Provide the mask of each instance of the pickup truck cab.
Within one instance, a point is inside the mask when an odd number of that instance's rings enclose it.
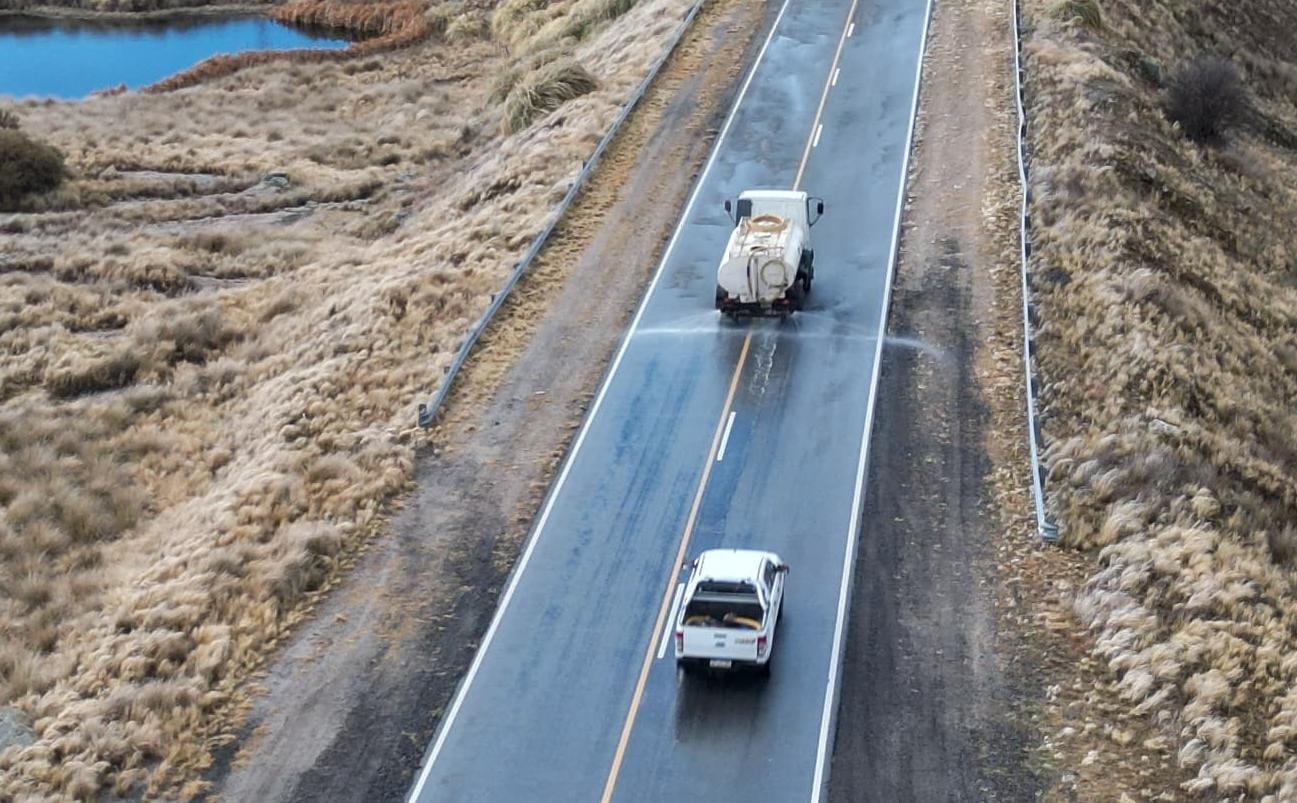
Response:
[[[787,566],[775,553],[753,550],[720,549],[704,551],[694,562],[675,624],[675,648],[677,663],[683,671],[753,669],[764,674],[768,672],[775,631],[781,614]]]

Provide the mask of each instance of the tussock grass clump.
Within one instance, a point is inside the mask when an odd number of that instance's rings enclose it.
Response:
[[[133,333],[138,349],[152,351],[159,359],[168,364],[182,362],[203,363],[213,354],[240,338],[241,334],[218,308],[199,303],[179,305],[166,310],[165,314],[141,321]]]
[[[458,12],[445,27],[444,34],[447,41],[455,43],[490,37],[491,29],[490,20],[485,11],[475,9],[471,9]]]
[[[25,196],[52,191],[59,186],[66,174],[63,155],[54,147],[33,140],[21,132],[0,125],[0,210],[12,210]]]
[[[522,54],[530,54],[546,50],[562,43],[575,44],[586,40],[604,24],[621,16],[634,7],[636,0],[506,0],[497,7],[491,23],[491,29],[497,41]]]
[[[20,128],[21,121],[18,115],[11,110],[0,108],[0,130],[16,130]]]
[[[88,356],[68,355],[47,370],[44,383],[51,396],[61,399],[73,398],[81,395],[124,387],[132,382],[141,366],[140,356],[131,349],[123,349],[104,355]]]
[[[391,34],[413,26],[424,25],[425,9],[421,4],[406,2],[376,2],[350,3],[333,0],[299,0],[274,9],[272,16],[280,21],[299,26],[334,29],[367,36]]]
[[[1051,15],[1057,19],[1065,21],[1075,20],[1088,30],[1097,31],[1103,28],[1102,10],[1097,0],[1059,0],[1050,9]]]
[[[1197,774],[1180,792],[1191,798],[1297,800],[1297,570],[1293,565],[1297,486],[1297,243],[1279,221],[1297,218],[1297,191],[1275,178],[1297,172],[1297,152],[1283,144],[1297,116],[1291,31],[1297,30],[1297,6],[1268,0],[1241,0],[1228,4],[1186,4],[1168,0],[1105,0],[1102,42],[1052,18],[1046,0],[1029,1],[1028,64],[1033,167],[1033,266],[1040,328],[1037,341],[1050,495],[1066,545],[1093,555],[1093,569],[1073,604],[1133,716],[1147,717],[1178,750],[1180,764]],[[1242,114],[1242,90],[1231,69],[1205,63],[1173,81],[1186,96],[1178,127],[1167,118],[1166,98],[1131,53],[1163,65],[1207,49],[1233,53],[1248,75],[1255,115],[1239,121],[1228,152],[1199,149],[1195,140],[1219,140],[1225,122]]]
[[[514,133],[523,129],[540,116],[557,108],[568,101],[594,91],[598,85],[597,81],[584,67],[572,61],[563,61],[541,67],[535,72],[518,80],[509,91],[504,104],[504,128],[507,133]]]
[[[1212,56],[1203,56],[1188,62],[1173,74],[1169,85],[1166,110],[1168,117],[1179,125],[1184,134],[1195,142],[1213,144],[1223,141],[1226,131],[1244,120],[1248,107],[1246,94],[1237,70],[1228,59]]]

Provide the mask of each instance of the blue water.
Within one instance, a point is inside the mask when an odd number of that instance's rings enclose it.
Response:
[[[69,99],[82,98],[94,91],[125,83],[131,90],[152,84],[214,55],[274,49],[341,49],[349,44],[347,40],[305,32],[262,18],[246,18],[169,22],[165,24],[55,22],[27,17],[0,17],[0,95],[50,97]]]

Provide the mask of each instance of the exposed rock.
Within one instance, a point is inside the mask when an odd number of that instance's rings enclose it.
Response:
[[[23,714],[13,707],[0,707],[0,753],[12,746],[27,746],[35,742],[35,733],[25,724]]]

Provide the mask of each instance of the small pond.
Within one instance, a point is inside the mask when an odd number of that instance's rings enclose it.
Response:
[[[262,18],[199,18],[161,23],[59,21],[19,16],[0,16],[0,96],[80,99],[95,91],[124,84],[132,90],[147,86],[194,65],[213,55],[279,49],[341,49],[350,43],[334,35],[304,31]]]

